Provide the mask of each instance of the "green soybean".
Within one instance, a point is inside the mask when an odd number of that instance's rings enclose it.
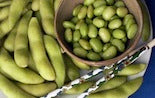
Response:
[[[110,20],[119,19],[119,16],[117,15],[113,15],[115,16],[112,16]]]
[[[84,92],[86,90],[93,85],[93,82],[85,82],[83,83],[78,85],[72,86],[74,87],[69,90],[67,90],[66,89],[65,94],[80,94]]]
[[[99,54],[94,52],[89,52],[87,55],[87,57],[88,59],[93,61],[97,61],[101,60],[101,58]]]
[[[86,50],[91,50],[91,47],[88,41],[84,39],[80,39],[79,42],[82,48],[84,48]]]
[[[84,22],[84,20],[78,20],[80,21],[76,24],[75,29],[76,30],[80,29],[81,26]]]
[[[88,36],[91,38],[96,38],[98,33],[98,31],[95,25],[91,24],[89,26]]]
[[[123,30],[117,29],[115,29],[112,33],[113,37],[117,39],[123,39],[126,35],[126,34]]]
[[[92,94],[87,97],[89,98],[127,98],[128,97],[137,91],[140,87],[142,83],[143,79],[142,77],[135,79],[127,82],[116,88],[109,90],[105,91]]]
[[[84,49],[80,47],[77,47],[73,49],[74,54],[80,57],[85,58],[86,58],[88,52]]]
[[[121,0],[119,0],[115,2],[117,3],[113,4],[117,7],[124,7],[125,5],[123,1]]]
[[[102,14],[102,16],[106,21],[107,19],[107,21],[111,19],[111,17],[115,15],[116,11],[112,6],[109,6],[105,8]]]
[[[106,43],[110,41],[111,37],[111,35],[108,29],[104,28],[100,28],[99,33],[99,35],[103,42]]]
[[[8,79],[2,75],[0,73],[0,82],[1,80],[0,84],[0,88],[3,93],[9,98],[36,98],[33,96],[28,94],[22,90],[12,82]]]
[[[74,17],[70,20],[75,24],[78,24],[76,23],[80,20],[76,17]]]
[[[30,47],[30,48],[32,55],[33,58],[39,73],[40,73],[41,76],[47,80],[51,81],[54,80],[55,80],[55,75],[54,70],[49,61],[46,55],[45,48],[43,42],[42,34],[37,18],[31,18],[29,25],[28,34],[29,41]],[[41,48],[38,48],[39,47]]]
[[[132,18],[131,20],[130,18],[125,26],[126,30],[128,30],[132,24],[136,23],[134,19]]]
[[[103,12],[106,7],[106,5],[101,5],[103,6],[96,7],[94,10],[94,15],[97,16],[101,16]]]
[[[74,42],[78,42],[80,40],[81,36],[80,32],[81,31],[77,30],[73,32],[73,40]]]
[[[134,18],[132,14],[128,14],[124,17],[123,24],[126,25],[128,23],[129,19],[133,19]]]
[[[75,7],[72,14],[74,15],[72,16],[77,16],[83,6],[80,4],[79,5]]]
[[[68,43],[72,42],[73,38],[73,34],[71,29],[66,29],[65,33],[64,36],[65,34],[65,39]]]
[[[79,70],[73,62],[71,58],[67,55],[64,55],[64,60],[67,67],[67,74],[70,80],[72,80],[72,81],[80,77],[80,75]]]
[[[92,5],[89,5],[88,8],[87,13],[87,17],[91,19],[92,17],[93,19],[94,13],[94,9]]]
[[[103,47],[103,51],[105,51],[112,45],[109,43],[105,44]]]
[[[40,14],[41,16],[42,26],[46,34],[51,35],[54,37],[56,36],[54,30],[54,11],[52,2],[49,0],[40,0]],[[56,2],[57,0],[54,1]]]
[[[0,21],[1,21],[7,18],[9,14],[9,11],[10,7],[6,6],[8,7],[2,7],[4,8],[0,9]]]
[[[86,17],[87,13],[87,6],[83,6],[80,10],[77,17],[79,18],[77,19],[84,19]]]
[[[76,43],[73,43],[73,48],[80,47],[81,47],[79,43],[78,42],[74,42]]]
[[[27,69],[24,69],[17,66],[17,65],[6,50],[3,48],[1,48],[0,53],[0,69],[12,78],[17,81],[22,82],[20,83],[31,84],[36,84],[44,82],[44,79],[40,76],[31,70]]]
[[[73,24],[71,21],[65,21],[64,20],[63,25],[65,28],[70,28],[74,30],[75,28],[74,22]]]
[[[77,60],[72,58],[73,63],[79,68],[85,70],[89,70],[90,68],[90,66]]]
[[[117,74],[120,76],[124,76],[135,75],[145,70],[146,66],[146,64],[132,64],[128,66],[124,69],[122,70]]]
[[[107,4],[109,5],[113,5],[115,2],[115,0],[106,0]]]
[[[88,24],[92,24],[93,22],[91,19],[87,18],[86,19],[86,23]]]
[[[111,45],[115,45],[113,46],[117,47],[118,51],[120,52],[124,52],[125,50],[125,45],[121,40],[117,39],[113,39],[111,43],[113,44]]]
[[[94,7],[96,8],[103,5],[106,5],[106,1],[104,0],[96,0],[93,4]]]
[[[56,89],[57,86],[56,83],[52,82],[43,83],[34,85],[25,84],[21,83],[20,84],[19,82],[15,84],[21,88],[21,89],[30,94],[34,96],[39,97],[43,96],[52,91]]]
[[[137,24],[132,24],[128,30],[127,33],[127,37],[130,39],[134,38],[138,30],[138,28]]]
[[[101,41],[99,39],[95,38],[91,39],[90,40],[90,44],[92,48],[95,52],[101,52],[102,50],[103,45]]]
[[[14,57],[16,64],[20,67],[26,67],[28,66],[29,56],[28,51],[29,53],[28,48],[28,32],[27,34],[29,22],[32,16],[32,11],[28,11],[22,18],[19,23],[17,31],[17,34],[15,40],[14,53]]]
[[[88,5],[86,6],[93,4],[95,0],[84,0],[84,5]]]
[[[38,11],[40,8],[40,0],[32,0],[32,6],[31,4],[32,7],[33,12],[34,11]]]
[[[125,7],[118,7],[116,11],[116,12],[119,17],[125,17],[128,13],[128,9]]]
[[[127,38],[127,37],[122,38],[124,39],[120,39],[125,43],[126,43],[128,39]]]
[[[13,0],[6,0],[2,2],[0,2],[0,6],[1,8],[4,7],[11,5],[12,1]]]
[[[115,46],[111,46],[105,51],[104,51],[102,55],[104,60],[106,60],[111,59],[117,55],[117,50]]]
[[[104,26],[105,25],[105,21],[102,19],[98,17],[97,17],[93,19],[93,23],[96,27],[100,28]]]
[[[111,20],[108,26],[110,29],[115,29],[119,28],[122,24],[122,21],[119,19],[113,19],[115,20]]]
[[[127,81],[127,77],[116,77],[108,81],[104,84],[103,84],[94,92],[96,93],[97,92],[104,91],[116,88],[117,87],[118,87],[123,84]]]
[[[38,73],[38,69],[37,71],[36,65],[33,58],[32,59],[32,55],[33,54],[29,53],[29,60],[28,67],[34,71]]]
[[[88,34],[88,25],[86,23],[82,23],[80,27],[80,31],[82,38],[86,38]]]

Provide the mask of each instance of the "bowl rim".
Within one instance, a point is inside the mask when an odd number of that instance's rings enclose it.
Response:
[[[120,55],[108,60],[96,61],[92,61],[81,58],[72,53],[67,49],[63,43],[62,41],[61,43],[61,38],[60,38],[58,33],[57,32],[57,24],[56,26],[57,22],[56,23],[58,14],[59,11],[61,6],[65,0],[61,0],[60,4],[57,11],[56,12],[54,20],[54,30],[56,34],[57,41],[58,41],[62,49],[63,53],[67,53],[70,57],[77,60],[81,62],[89,65],[90,66],[100,67],[101,66],[108,66],[117,62],[129,55],[129,53],[131,53],[133,51],[140,40],[142,34],[143,22],[143,17],[142,10],[137,0],[136,0],[137,4],[137,6],[141,9],[139,10],[140,16],[139,14],[140,20],[141,23],[139,25],[139,32],[137,30],[137,33],[139,33],[136,38],[131,46],[132,47],[129,47],[126,51],[121,54]]]

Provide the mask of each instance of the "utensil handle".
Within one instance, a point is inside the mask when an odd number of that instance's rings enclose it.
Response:
[[[147,45],[149,48],[153,48],[155,45],[155,39],[152,40],[152,41],[147,44]]]

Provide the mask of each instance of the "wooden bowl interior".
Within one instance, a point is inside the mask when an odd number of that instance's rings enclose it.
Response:
[[[121,59],[129,54],[135,47],[139,40],[141,36],[141,34],[143,23],[143,19],[141,9],[137,1],[138,0],[123,0],[128,8],[130,12],[131,13],[135,16],[138,26],[138,31],[134,39],[133,39],[128,42],[128,46],[125,52],[118,56],[112,59],[103,61],[99,61],[95,62],[96,61],[91,61],[83,59],[80,58],[75,55],[74,54],[72,51],[72,47],[65,41],[64,36],[64,32],[65,28],[64,30],[62,23],[63,25],[63,21],[68,20],[70,20],[72,17],[72,12],[75,6],[81,3],[83,3],[83,0],[62,0],[61,4],[58,11],[57,12],[55,18],[55,30],[57,34],[57,38],[59,43],[60,44],[64,51],[65,52],[73,58],[78,59],[80,61],[89,65],[96,66],[102,66],[111,64]]]

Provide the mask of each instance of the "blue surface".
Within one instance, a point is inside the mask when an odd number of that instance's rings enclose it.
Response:
[[[144,77],[144,82],[141,88],[132,96],[129,98],[155,98],[155,49],[154,47],[153,51],[149,65],[149,66],[146,73]],[[155,30],[155,0],[145,0],[148,6],[151,16],[153,25],[153,29]],[[155,37],[155,31],[154,33],[154,39]]]

